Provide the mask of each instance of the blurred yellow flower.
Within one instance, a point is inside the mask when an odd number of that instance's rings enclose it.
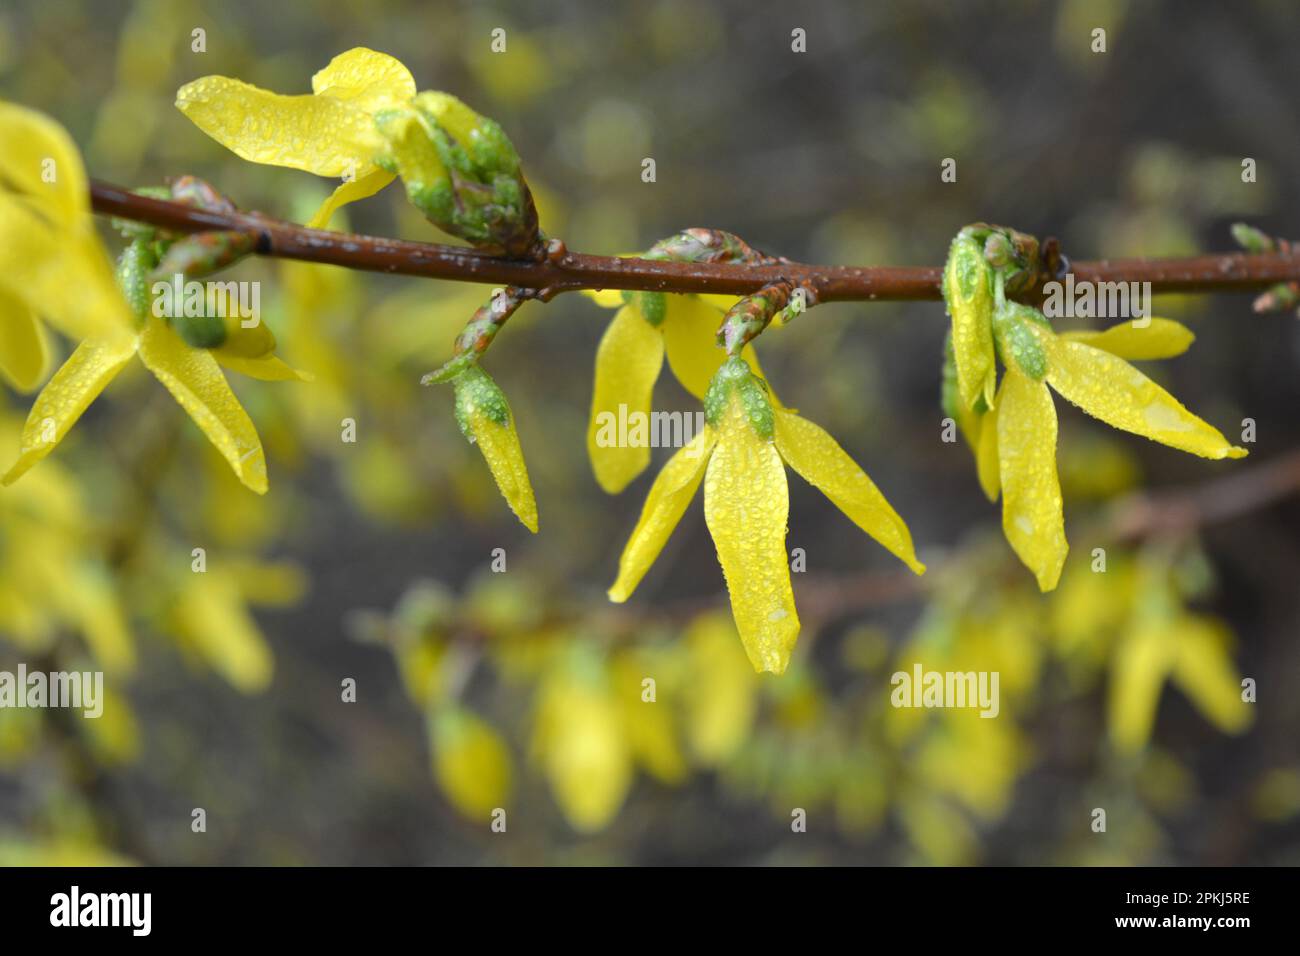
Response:
[[[620,809],[631,785],[634,767],[632,751],[620,721],[619,708],[600,663],[584,649],[576,647],[543,679],[539,688],[532,749],[543,769],[558,804],[573,829],[593,833],[606,827]]]
[[[131,335],[131,315],[114,279],[112,267],[97,235],[90,215],[88,181],[77,148],[63,128],[44,114],[0,101],[0,142],[5,147],[5,175],[0,184],[0,376],[21,391],[34,389],[46,374],[49,358],[41,317],[72,338],[96,337],[116,342]]]
[[[430,730],[432,745],[432,766],[435,779],[455,809],[468,820],[486,822],[495,809],[503,808],[511,793],[512,774],[510,753],[500,734],[479,717],[461,707],[437,708],[430,717]]]

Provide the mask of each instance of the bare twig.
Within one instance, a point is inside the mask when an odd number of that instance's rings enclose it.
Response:
[[[335,265],[353,269],[532,289],[542,299],[579,288],[746,295],[780,281],[811,287],[818,301],[940,300],[941,267],[831,266],[786,262],[768,264],[696,263],[602,256],[570,252],[557,240],[537,259],[504,259],[469,248],[318,230],[253,213],[210,211],[179,203],[145,197],[107,183],[91,182],[91,198],[95,211],[183,233],[217,230],[245,232],[255,237],[258,255]],[[1130,259],[1072,263],[1075,281],[1110,282],[1151,282],[1152,292],[1257,292],[1283,282],[1300,281],[1300,250],[1265,254],[1224,253],[1173,259]]]

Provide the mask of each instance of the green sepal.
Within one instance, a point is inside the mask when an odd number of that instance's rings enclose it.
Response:
[[[117,264],[117,280],[136,320],[138,325],[143,323],[150,310],[151,298],[149,277],[158,260],[152,242],[142,239],[136,239],[123,249]]]
[[[470,442],[474,442],[470,419],[476,414],[482,415],[498,425],[507,426],[510,420],[510,408],[504,393],[490,376],[478,365],[472,363],[453,379],[455,394],[454,406],[456,419],[461,432]]]
[[[748,364],[741,357],[733,356],[724,361],[710,383],[704,398],[704,407],[707,422],[715,428],[719,425],[733,395],[741,401],[750,425],[759,436],[767,440],[772,439],[774,430],[774,414],[766,383],[752,372]]]
[[[1015,302],[1008,301],[996,311],[993,320],[994,338],[1004,365],[1036,381],[1042,381],[1048,370],[1047,357],[1041,343],[1030,327],[1029,322],[1049,326],[1046,319],[1037,309]]]

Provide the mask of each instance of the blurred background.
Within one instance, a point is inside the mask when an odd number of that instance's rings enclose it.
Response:
[[[1300,859],[1300,659],[1298,632],[1300,327],[1292,315],[1252,315],[1249,296],[1161,297],[1155,312],[1188,323],[1199,340],[1186,356],[1143,368],[1236,442],[1243,418],[1257,425],[1248,460],[1211,463],[1108,429],[1060,401],[1060,463],[1072,549],[1059,590],[1043,597],[1003,540],[965,445],[941,442],[940,373],[946,322],[941,303],[827,305],[757,343],[766,372],[782,399],[834,434],[902,513],[931,572],[918,581],[799,478],[792,477],[789,547],[807,552],[793,585],[805,629],[785,677],[755,676],[736,638],[698,496],[651,573],[626,606],[603,596],[658,463],[617,498],[596,487],[584,448],[594,349],[612,313],[577,295],[523,307],[484,362],[511,400],[542,515],[536,538],[515,521],[453,421],[451,390],[418,387],[490,289],[263,260],[243,262],[226,277],[261,280],[263,309],[287,360],[317,376],[311,385],[231,378],[267,446],[270,494],[248,493],[152,376],[124,373],[55,454],[0,496],[0,668],[104,669],[110,698],[99,722],[56,711],[0,710],[0,863],[332,864],[1297,864]],[[627,6],[580,0],[542,4],[19,0],[0,8],[0,96],[47,112],[71,130],[93,176],[132,187],[197,173],[248,208],[303,221],[334,185],[301,172],[243,163],[193,127],[171,104],[181,83],[215,73],[295,94],[339,51],[365,45],[401,58],[422,88],[448,90],[502,123],[522,155],[548,233],[585,252],[631,253],[687,225],[726,228],[764,250],[814,262],[938,265],[960,226],[980,219],[1059,239],[1072,258],[1175,255],[1230,248],[1229,224],[1242,218],[1275,235],[1300,233],[1300,6],[1278,0],[1219,5],[1160,2],[769,4],[675,0]],[[1001,716],[891,708],[889,676],[919,661],[929,670],[999,670]],[[354,230],[445,242],[392,188],[345,211]],[[13,456],[30,397],[0,389],[0,457]],[[693,399],[664,375],[655,407],[694,411]],[[1273,483],[1213,484],[1275,464]],[[1174,639],[1180,665],[1144,651]],[[1259,702],[1243,709],[1238,685],[1255,679]],[[207,549],[207,574],[190,572],[194,547]],[[938,177],[945,157],[957,159],[957,183]],[[1243,158],[1257,161],[1257,183],[1241,183]],[[506,809],[507,833],[488,828],[496,807]],[[807,833],[791,832],[794,808],[807,811]],[[490,51],[493,29],[506,29],[506,53]],[[791,52],[793,29],[806,30],[807,53]],[[640,700],[645,676],[656,679],[656,703]],[[1106,53],[1092,53],[1094,28],[1106,29]],[[357,441],[341,441],[342,419],[355,419]],[[1106,833],[1093,832],[1093,808],[1107,810]],[[641,181],[643,158],[656,160],[656,182]]]

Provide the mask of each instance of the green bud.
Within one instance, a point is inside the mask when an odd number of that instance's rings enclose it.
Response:
[[[497,122],[480,115],[448,93],[424,92],[413,98],[411,108],[381,112],[376,117],[377,127],[389,144],[390,153],[382,163],[402,177],[410,201],[436,226],[483,249],[521,256],[531,250],[540,237],[536,212],[516,151]]]
[[[118,282],[131,309],[138,322],[142,322],[149,312],[151,299],[149,276],[158,262],[151,242],[137,238],[125,248],[119,257],[117,267],[117,276]]]
[[[774,414],[766,383],[755,375],[745,361],[736,355],[724,361],[713,378],[705,395],[704,404],[706,419],[714,428],[718,426],[733,396],[739,397],[750,425],[761,438],[772,439],[774,427]]]
[[[1007,302],[1004,307],[996,310],[993,321],[994,338],[1004,365],[1036,381],[1042,381],[1047,372],[1047,359],[1043,347],[1029,323],[1046,324],[1046,319],[1036,309],[1014,302]]]
[[[1265,253],[1271,253],[1276,251],[1276,242],[1262,230],[1241,222],[1231,225],[1231,233],[1237,244],[1248,252],[1256,254]]]
[[[497,424],[505,426],[509,423],[510,414],[509,405],[503,392],[491,377],[479,365],[470,365],[452,380],[455,392],[454,405],[456,419],[462,433],[470,442],[474,442],[471,419],[474,414],[481,414]]]
[[[644,291],[635,294],[635,301],[643,318],[653,326],[660,326],[665,318],[667,301],[665,293]]]

